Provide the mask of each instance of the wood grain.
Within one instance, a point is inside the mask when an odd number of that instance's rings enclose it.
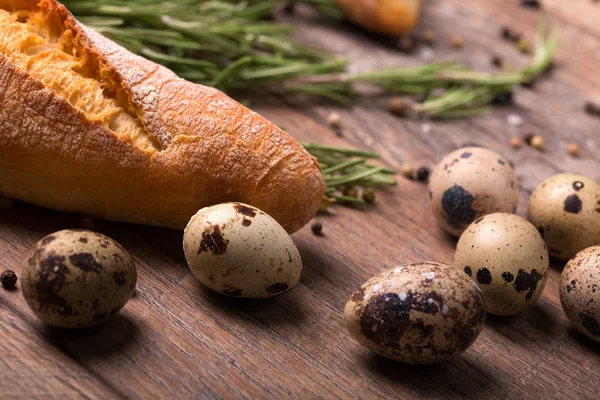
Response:
[[[192,276],[183,257],[181,232],[103,221],[97,221],[97,230],[117,240],[133,254],[139,273],[137,294],[118,317],[98,327],[82,331],[67,331],[48,328],[35,318],[23,300],[20,290],[0,292],[0,398],[357,398],[600,399],[600,347],[573,330],[560,307],[557,286],[562,264],[553,265],[547,287],[537,306],[520,316],[509,318],[490,317],[480,338],[465,354],[444,364],[427,367],[404,366],[372,355],[355,343],[344,330],[342,311],[346,300],[359,285],[375,274],[398,263],[431,260],[452,263],[455,240],[439,231],[426,203],[426,186],[400,178],[400,186],[378,194],[376,206],[362,209],[336,208],[330,215],[319,217],[325,228],[325,236],[315,238],[307,227],[294,236],[305,265],[301,284],[290,293],[268,301],[237,301],[223,298],[202,287]],[[402,163],[432,165],[446,153],[468,142],[477,142],[501,153],[514,163],[523,188],[518,214],[525,215],[528,194],[542,179],[561,171],[582,172],[600,181],[600,119],[584,114],[583,105],[589,99],[600,100],[600,4],[583,0],[573,1],[545,0],[550,17],[563,25],[562,43],[552,75],[538,82],[533,90],[518,89],[514,105],[497,109],[491,115],[471,120],[434,122],[399,119],[386,113],[383,99],[359,99],[353,109],[340,109],[327,102],[275,96],[254,99],[251,106],[300,139],[372,149],[382,153],[384,164],[398,169]],[[408,57],[352,27],[330,21],[302,7],[294,16],[280,16],[299,25],[298,38],[350,57],[353,71],[390,65],[417,65],[432,59],[458,58],[480,69],[491,69],[490,58],[496,53],[520,66],[528,59],[498,37],[502,25],[512,26],[532,39],[540,13],[520,8],[519,1],[429,0],[420,29],[433,28],[440,37],[433,53],[420,51]],[[56,230],[78,226],[78,216],[62,214],[17,202],[12,209],[0,210],[0,264],[20,273],[22,262],[35,241]],[[547,142],[544,153],[527,148],[516,151],[509,147],[509,137],[530,132],[542,134]],[[327,115],[334,110],[342,113],[343,137],[337,137],[326,125]],[[448,37],[455,32],[465,37],[466,46],[460,51],[452,50]],[[582,145],[582,156],[574,159],[565,152],[569,141]],[[506,123],[508,114],[519,114],[526,122],[519,128]],[[423,123],[431,125],[430,133],[423,133]]]

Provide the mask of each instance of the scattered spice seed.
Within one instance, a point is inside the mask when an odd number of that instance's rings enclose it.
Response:
[[[406,116],[409,106],[408,102],[403,98],[401,97],[393,97],[389,100],[388,107],[389,111],[393,114],[399,116]]]
[[[95,230],[96,224],[94,220],[92,218],[88,217],[84,217],[79,220],[79,226],[83,229],[92,231]]]
[[[452,35],[450,40],[452,47],[456,49],[461,48],[464,46],[465,41],[463,37],[455,34],[456,35]]]
[[[600,116],[600,105],[597,104],[592,102],[587,102],[585,105],[585,112],[591,115]]]
[[[322,236],[323,229],[323,225],[319,222],[314,222],[316,223],[312,224],[311,229],[314,235],[318,236]]]
[[[523,81],[520,85],[525,88],[528,89],[534,89],[535,85],[535,81],[533,78],[532,80],[524,82]]]
[[[335,129],[339,129],[341,125],[341,117],[339,113],[334,112],[334,113],[329,114],[328,119],[327,117],[327,122],[330,127]]]
[[[358,194],[358,190],[354,187],[348,187],[344,189],[343,194],[346,196],[354,198],[357,198],[359,193]]]
[[[570,155],[574,157],[579,157],[580,153],[580,146],[576,143],[569,143],[567,147],[567,150]]]
[[[7,209],[11,208],[13,204],[12,200],[8,198],[0,197],[0,209]]]
[[[521,39],[522,35],[520,33],[513,30],[509,27],[505,26],[503,28],[502,26],[501,34],[504,39],[511,42],[517,42]]]
[[[526,54],[531,54],[531,47],[528,41],[524,38],[520,38],[517,42],[517,48],[521,53]]]
[[[539,0],[521,0],[521,4],[523,7],[527,7],[532,8],[539,9],[541,8],[541,4]]]
[[[0,282],[5,289],[12,289],[16,284],[18,279],[16,274],[14,271],[10,270],[5,270],[0,276]]]
[[[512,137],[510,141],[510,145],[515,149],[519,149],[523,147],[524,143],[522,139],[518,137]]]
[[[508,92],[503,92],[496,95],[493,100],[494,104],[501,105],[505,105],[511,103],[513,99],[513,92],[511,91],[506,91]]]
[[[426,182],[428,180],[430,173],[430,172],[429,168],[425,167],[421,167],[417,170],[416,175],[417,179],[422,182]]]
[[[376,197],[375,192],[372,188],[368,188],[363,191],[362,199],[368,204],[374,204],[375,202]]]
[[[402,165],[401,170],[402,175],[407,178],[410,179],[414,179],[414,168],[413,166],[409,164],[404,164],[406,165]]]
[[[416,46],[415,41],[415,39],[410,35],[404,35],[398,39],[397,44],[398,48],[403,52],[409,54],[413,52]]]
[[[502,57],[498,55],[494,55],[491,60],[491,64],[496,67],[498,68],[502,68],[504,64],[504,61]]]
[[[536,135],[532,133],[527,133],[529,134],[524,135],[523,140],[529,145],[531,145],[532,141],[532,140]]]
[[[293,1],[288,1],[284,4],[283,9],[283,11],[289,14],[293,14],[295,12],[295,8],[296,2],[292,0]]]
[[[437,38],[436,33],[432,30],[427,30],[423,32],[422,37],[424,43],[432,47],[435,43]]]
[[[531,146],[536,149],[539,150],[543,150],[545,142],[544,138],[538,135],[535,135],[531,140]]]

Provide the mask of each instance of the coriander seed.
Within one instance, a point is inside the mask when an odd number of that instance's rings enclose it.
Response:
[[[538,135],[535,135],[531,140],[531,146],[536,149],[539,150],[543,150],[545,142],[544,138]]]
[[[358,191],[355,187],[351,186],[353,187],[348,187],[344,189],[343,193],[345,196],[353,198],[357,198],[358,196]]]
[[[314,222],[316,223],[312,224],[311,229],[314,235],[318,236],[322,236],[323,229],[323,225],[319,222]]]
[[[409,106],[408,102],[404,99],[401,97],[394,97],[389,100],[388,107],[389,111],[393,114],[399,116],[406,116]]]
[[[332,113],[328,116],[327,121],[328,125],[332,128],[338,129],[341,125],[341,117],[339,113],[333,112],[335,113]]]
[[[423,42],[431,46],[434,44],[435,44],[436,38],[436,33],[432,30],[425,30],[422,35]]]
[[[517,42],[517,48],[521,53],[526,54],[530,54],[531,52],[531,47],[527,40],[523,38],[520,38]]]
[[[512,137],[510,140],[510,145],[515,149],[519,149],[523,147],[524,143],[522,139],[518,137]]]
[[[451,38],[450,41],[453,48],[458,49],[463,47],[465,42],[464,38],[462,36],[454,34]]]
[[[404,164],[401,168],[401,172],[403,176],[409,179],[414,179],[414,168],[412,165],[408,164]]]
[[[0,276],[0,282],[5,289],[12,289],[16,284],[18,279],[16,274],[14,271],[10,270],[5,270]]]
[[[580,154],[580,146],[576,143],[569,143],[567,147],[568,154],[569,154],[574,157],[578,157]]]

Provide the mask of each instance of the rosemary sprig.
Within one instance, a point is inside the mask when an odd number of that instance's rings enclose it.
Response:
[[[327,188],[325,193],[328,198],[347,203],[356,203],[360,204],[373,201],[364,193],[372,193],[370,188],[383,185],[396,185],[397,181],[392,177],[397,173],[390,169],[369,164],[369,160],[378,159],[379,154],[372,152],[313,143],[301,143],[305,148],[317,158],[323,171]],[[353,192],[357,195],[351,196],[347,193]],[[359,196],[362,192],[362,197]]]
[[[412,108],[419,114],[434,118],[466,117],[486,113],[497,94],[511,91],[515,85],[533,80],[548,68],[558,45],[558,29],[547,35],[545,21],[541,22],[536,52],[530,64],[520,71],[495,74],[477,72],[457,62],[444,62],[418,67],[387,68],[352,74],[346,73],[346,59],[302,45],[292,38],[292,28],[266,19],[280,6],[292,3],[307,3],[334,17],[341,18],[342,13],[333,0],[141,0],[63,0],[65,4],[80,20],[131,50],[168,67],[184,78],[229,92],[262,88],[289,91],[328,98],[341,104],[350,104],[358,83],[371,86],[384,93],[395,93],[425,97],[425,102],[413,104]]]

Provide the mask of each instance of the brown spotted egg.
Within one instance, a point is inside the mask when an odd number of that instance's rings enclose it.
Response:
[[[546,246],[541,236],[532,224],[517,215],[506,213],[495,213],[480,218],[468,227],[459,239],[455,255],[455,265],[478,283],[483,293],[487,313],[505,316],[518,314],[534,304],[543,292],[546,283],[549,258]]]
[[[453,235],[459,237],[466,227],[481,216],[496,212],[507,212],[514,213],[517,207],[519,199],[519,184],[514,171],[508,161],[493,151],[480,147],[467,147],[455,151],[447,155],[434,169],[429,182],[429,197],[432,210],[441,228]]]
[[[39,318],[51,325],[64,328],[83,328],[101,323],[119,311],[133,295],[137,279],[137,273],[133,262],[127,251],[111,238],[95,232],[76,230],[64,230],[45,237],[34,246],[21,273],[23,295],[28,305]]]
[[[195,277],[210,289],[231,297],[258,298],[268,298],[284,293],[292,289],[299,281],[302,269],[301,257],[292,239],[278,222],[262,211],[250,205],[239,203],[227,203],[201,209],[190,221],[184,233],[184,250],[187,261]]]
[[[453,266],[434,262],[405,264],[376,276],[365,283],[347,302],[344,313],[347,327],[351,335],[362,345],[378,354],[401,362],[413,364],[426,364],[435,363],[459,354],[471,346],[483,328],[485,317],[484,303],[480,290],[474,281]]]
[[[578,252],[588,247],[600,245],[600,185],[590,178],[580,175],[564,173],[553,176],[544,181],[534,190],[529,203],[528,219],[541,233],[547,245],[551,256],[564,260],[568,260],[575,256]]]
[[[575,258],[568,262],[563,270],[560,281],[560,298],[562,306],[571,323],[581,332],[593,340],[600,343],[600,246],[595,246],[583,250],[577,254]]]

